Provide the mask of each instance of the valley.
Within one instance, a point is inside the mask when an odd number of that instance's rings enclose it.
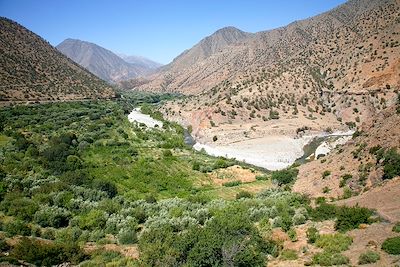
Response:
[[[80,13],[85,4],[74,10],[74,21],[84,17],[74,35],[65,27],[57,37],[57,47],[10,18],[0,17],[0,266],[103,266],[107,267],[120,266],[238,266],[400,266],[400,0],[349,0],[328,11],[271,30],[249,32],[230,26],[218,29],[178,55],[166,66],[142,56],[133,56],[138,42],[144,42],[146,49],[160,46],[161,54],[166,53],[168,41],[174,39],[176,47],[198,29],[182,34],[176,25],[165,33],[154,28],[140,35],[141,28],[171,22],[140,9],[146,2],[127,7],[121,2],[116,9],[106,4],[107,18],[89,25],[86,16],[97,16],[102,3],[90,6],[90,12]],[[173,2],[161,9],[169,10],[179,24],[195,23],[193,18],[181,21]],[[65,34],[102,41],[104,47]],[[145,42],[158,34],[158,43]],[[157,22],[139,20],[143,14]],[[64,12],[74,6],[71,1]],[[122,42],[122,36],[133,43]]]

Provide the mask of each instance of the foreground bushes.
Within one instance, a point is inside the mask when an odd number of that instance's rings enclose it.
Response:
[[[313,264],[318,264],[322,266],[345,265],[344,264],[349,264],[349,259],[345,256],[339,253],[323,252],[321,252],[314,255],[312,261]]]
[[[366,208],[359,207],[355,206],[357,207],[340,207],[337,212],[337,219],[335,225],[335,229],[341,231],[347,231],[349,230],[358,228],[360,224],[366,223],[365,224],[369,223],[369,219],[372,214],[372,211]]]
[[[195,226],[190,228],[185,232],[177,233],[169,226],[149,230],[144,232],[139,242],[141,253],[141,258],[146,265],[153,266],[170,266],[177,265],[200,266],[265,266],[265,255],[274,253],[276,245],[271,241],[267,242],[263,240],[244,210],[232,208],[220,212],[214,218],[207,222],[203,228]]]
[[[373,213],[372,211],[366,208],[355,206],[356,207],[339,206],[339,207],[325,203],[321,203],[321,204],[311,211],[311,217],[316,221],[320,221],[332,219],[336,218],[335,229],[342,232],[358,228],[360,224],[366,223],[364,224],[370,223],[369,219]]]
[[[297,177],[298,173],[298,169],[292,168],[293,169],[288,169],[277,171],[272,172],[272,174],[271,179],[277,183],[279,185],[288,184],[292,182]]]
[[[360,265],[374,263],[381,259],[379,253],[372,251],[368,251],[363,253],[359,256],[359,262],[358,262]]]
[[[83,252],[77,245],[73,244],[66,244],[46,243],[39,241],[26,238],[22,238],[15,246],[12,250],[10,254],[14,258],[23,260],[30,263],[34,264],[38,266],[50,266],[60,264],[66,262],[70,262],[76,264],[87,258]]]
[[[329,252],[336,253],[347,250],[351,244],[352,242],[352,238],[348,236],[343,234],[338,233],[336,234],[330,234],[320,235],[317,239],[315,243],[316,246],[322,248],[326,251]]]
[[[400,253],[400,237],[392,237],[394,238],[389,238],[384,241],[381,248],[386,252],[390,254],[397,255],[399,255]]]

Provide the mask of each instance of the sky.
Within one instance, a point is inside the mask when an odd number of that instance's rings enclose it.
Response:
[[[198,0],[51,0],[0,0],[0,16],[6,17],[19,23],[42,37],[55,46],[67,38],[73,38],[95,43],[114,52],[129,55],[140,55],[164,64],[168,63],[185,50],[190,48],[202,39],[219,29],[228,26],[233,26],[247,32],[254,32],[272,29],[286,25],[294,21],[307,18],[329,10],[345,2],[344,0]]]

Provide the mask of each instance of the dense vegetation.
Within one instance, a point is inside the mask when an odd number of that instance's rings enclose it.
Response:
[[[337,230],[344,231],[355,228],[361,223],[367,223],[371,213],[368,209],[339,207],[323,203],[312,209],[308,197],[290,192],[290,185],[297,176],[298,170],[294,168],[270,173],[264,172],[257,176],[255,183],[266,183],[275,182],[276,188],[254,193],[241,190],[242,181],[232,180],[220,186],[221,191],[237,188],[237,194],[230,200],[218,199],[212,192],[214,188],[208,175],[212,171],[229,167],[238,162],[221,158],[214,158],[194,151],[183,142],[183,129],[178,125],[163,120],[163,128],[148,129],[143,125],[128,122],[126,114],[133,105],[142,104],[142,111],[162,120],[162,116],[146,103],[158,102],[161,98],[140,95],[136,98],[130,95],[117,102],[105,101],[96,102],[64,103],[5,108],[0,111],[0,227],[0,251],[9,253],[0,255],[0,260],[18,264],[19,259],[38,265],[50,266],[64,262],[80,263],[84,266],[95,266],[109,262],[114,266],[174,266],[178,265],[197,266],[264,266],[268,257],[278,257],[289,260],[298,257],[294,251],[282,250],[281,244],[272,238],[272,229],[280,227],[293,241],[297,239],[295,227],[308,221],[335,220]],[[340,249],[332,249],[337,242],[346,244],[351,243],[346,235],[325,236],[310,228],[308,234],[309,242],[325,250],[313,258],[313,262],[321,264],[326,261],[346,263],[348,259],[339,254],[345,247],[337,245]],[[140,250],[140,260],[134,260],[117,251],[101,249],[106,244]],[[94,242],[100,249],[89,253],[85,246]]]

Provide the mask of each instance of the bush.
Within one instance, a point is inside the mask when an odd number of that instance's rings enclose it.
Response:
[[[379,253],[372,251],[368,251],[363,253],[359,256],[359,260],[358,264],[363,265],[361,264],[365,264],[376,263],[379,259],[380,261],[380,257]]]
[[[166,225],[144,231],[139,240],[139,245],[141,253],[141,258],[145,266],[252,266],[265,266],[265,254],[272,254],[276,249],[275,243],[271,242],[267,242],[262,239],[254,225],[250,220],[245,208],[238,206],[233,206],[216,213],[214,217],[210,220],[202,227],[193,226],[186,231],[177,234],[171,226]]]
[[[298,169],[287,169],[285,170],[276,171],[272,172],[272,174],[271,179],[276,182],[278,183],[278,185],[288,184],[292,182],[297,176],[298,172]]]
[[[280,259],[285,260],[296,260],[298,257],[297,252],[294,250],[286,249],[281,252]]]
[[[327,170],[325,170],[322,174],[322,179],[324,179],[330,175],[331,173],[331,171]]]
[[[232,181],[221,184],[226,187],[232,187],[240,185],[242,182],[239,180],[234,180],[236,181]]]
[[[119,233],[118,234],[118,242],[121,244],[132,244],[136,243],[138,239],[137,240],[137,235],[135,231],[136,230],[128,229],[121,229]]]
[[[94,188],[104,192],[107,193],[108,197],[112,198],[117,195],[118,191],[116,186],[113,182],[101,180],[94,180],[93,182],[93,186]]]
[[[72,244],[68,243],[67,244],[45,243],[35,240],[31,240],[27,238],[22,238],[13,249],[11,253],[12,256],[18,259],[20,259],[39,266],[50,266],[60,264],[64,262],[70,262],[76,264],[82,261],[86,257],[83,252],[76,244]]]
[[[330,204],[324,203],[322,203],[314,209],[312,209],[310,214],[313,220],[316,221],[321,221],[331,219],[335,217],[336,215],[337,210],[336,206]]]
[[[3,225],[2,229],[10,236],[14,236],[17,235],[28,236],[31,234],[31,230],[28,226],[27,224],[20,220],[14,220],[3,224],[5,225]]]
[[[9,193],[1,203],[1,208],[7,215],[14,216],[22,220],[28,221],[32,220],[33,216],[35,213],[39,208],[37,204],[32,200],[25,197],[23,197],[19,194]]]
[[[336,234],[328,234],[320,235],[317,239],[315,243],[316,246],[325,249],[323,250],[327,252],[338,253],[344,251],[348,249],[352,242],[352,238],[348,236],[343,234],[338,233]]]
[[[352,175],[350,174],[344,174],[341,178],[340,182],[339,187],[341,187],[345,186],[347,181],[352,178]]]
[[[381,248],[387,253],[390,254],[395,255],[399,255],[400,253],[400,236],[397,237],[389,238],[384,241]]]
[[[97,228],[101,228],[105,226],[107,218],[106,213],[100,210],[95,210],[95,209],[84,215],[82,215],[79,219],[79,227],[82,229],[93,230]]]
[[[263,181],[268,180],[268,176],[266,175],[258,175],[255,177],[256,179],[257,180]]]
[[[307,242],[313,244],[314,244],[319,237],[319,233],[317,229],[315,227],[311,227],[309,228],[308,228],[306,233],[307,237]]]
[[[339,253],[335,253],[327,252],[323,251],[325,252],[321,252],[314,255],[312,261],[313,264],[318,264],[322,266],[345,265],[344,264],[349,264],[349,259],[345,256]]]
[[[353,191],[348,187],[346,186],[343,190],[343,194],[342,198],[344,199],[348,199],[349,198],[353,195]]]
[[[200,169],[200,163],[198,161],[194,161],[192,165],[192,170],[194,170],[199,171]]]
[[[240,191],[240,192],[236,194],[236,199],[247,198],[252,198],[253,196],[250,192],[246,191]]]
[[[386,152],[384,156],[384,160],[383,165],[384,163],[384,172],[383,179],[392,179],[392,178],[400,175],[400,156],[394,148],[392,148]]]
[[[400,222],[397,222],[399,223],[395,223],[397,224],[393,226],[392,231],[398,233],[400,233]]]
[[[71,216],[70,212],[67,210],[63,208],[55,207],[42,207],[40,210],[35,213],[34,219],[36,223],[43,227],[53,227],[57,228],[64,227],[68,226],[69,220]]]
[[[372,211],[366,208],[358,207],[359,206],[353,207],[348,207],[344,206],[344,207],[339,208],[337,212],[337,219],[335,225],[335,229],[341,231],[346,231],[358,228],[360,224],[365,223],[369,223],[369,219],[372,214]]]
[[[293,242],[297,241],[297,233],[295,229],[294,228],[290,228],[287,233],[291,241]]]

